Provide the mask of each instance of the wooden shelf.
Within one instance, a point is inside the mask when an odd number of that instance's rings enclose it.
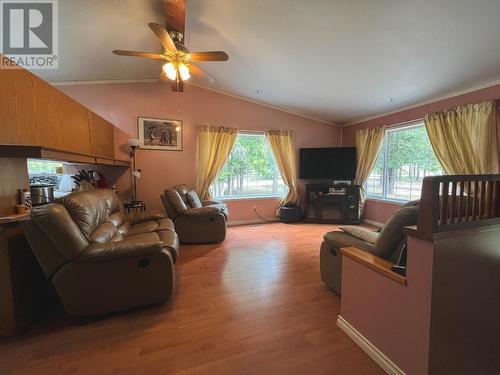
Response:
[[[355,247],[348,247],[340,249],[341,254],[361,264],[366,266],[374,271],[379,273],[384,276],[402,285],[406,285],[407,281],[406,277],[400,275],[390,270],[394,264],[388,261]]]

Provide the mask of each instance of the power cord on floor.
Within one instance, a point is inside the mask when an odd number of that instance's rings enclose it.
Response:
[[[252,207],[254,208],[252,209],[254,213],[255,213],[258,218],[265,222],[274,222],[274,220],[266,219],[259,214],[257,209],[256,207]]]

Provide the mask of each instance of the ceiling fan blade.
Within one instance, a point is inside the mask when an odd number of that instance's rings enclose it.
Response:
[[[152,30],[157,36],[160,40],[164,48],[172,53],[176,53],[177,49],[174,43],[168,33],[166,29],[160,25],[155,23],[149,23],[149,25]]]
[[[194,52],[187,54],[188,58],[192,61],[227,61],[229,58],[228,54],[222,51],[207,51],[205,52]]]
[[[152,53],[146,52],[133,51],[121,50],[114,50],[113,53],[117,55],[124,56],[132,56],[148,58],[154,59],[165,60],[165,57],[159,54]]]
[[[215,79],[211,76],[206,73],[201,69],[193,64],[189,64],[189,67],[190,73],[197,77],[198,77],[210,83],[216,82],[215,81]]]

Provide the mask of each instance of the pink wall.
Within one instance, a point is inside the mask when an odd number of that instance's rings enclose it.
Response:
[[[137,166],[143,170],[143,175],[138,184],[138,197],[145,201],[149,209],[163,209],[159,196],[164,189],[175,184],[186,183],[194,186],[196,169],[196,126],[200,124],[235,127],[241,130],[287,129],[295,131],[297,148],[306,147],[325,147],[340,146],[340,128],[327,124],[307,119],[236,98],[193,86],[187,86],[184,93],[173,93],[169,85],[158,83],[146,83],[142,84],[121,84],[62,86],[58,88],[120,128],[123,133],[116,136],[115,146],[122,154],[127,152],[126,139],[132,137],[137,138],[137,116],[183,120],[184,129],[183,140],[183,152],[139,150],[137,156]],[[241,221],[257,219],[251,208],[256,205],[262,216],[269,218],[273,216],[277,203],[276,199],[247,200],[228,201],[230,212],[230,221]],[[119,183],[119,189],[128,189],[129,177],[125,176]],[[301,183],[300,190],[303,195],[303,187]]]
[[[347,127],[342,128],[342,146],[355,146],[355,131],[359,129],[393,125],[403,123],[409,121],[421,119],[427,114],[441,111],[458,106],[490,100],[500,99],[500,85],[496,85],[491,87],[439,101],[409,109],[355,124]],[[371,220],[379,222],[385,222],[400,205],[390,202],[367,200],[366,205],[365,218]]]
[[[403,286],[347,257],[343,256],[342,271],[342,283],[341,316],[407,374],[414,375],[427,373],[429,348],[432,280],[433,254],[432,243],[409,237],[408,241],[407,278],[407,286]]]

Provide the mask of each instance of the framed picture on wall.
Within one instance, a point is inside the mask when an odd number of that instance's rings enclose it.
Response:
[[[160,150],[169,151],[182,151],[182,121],[178,120],[138,117],[138,131],[140,143],[138,148],[143,149]]]

